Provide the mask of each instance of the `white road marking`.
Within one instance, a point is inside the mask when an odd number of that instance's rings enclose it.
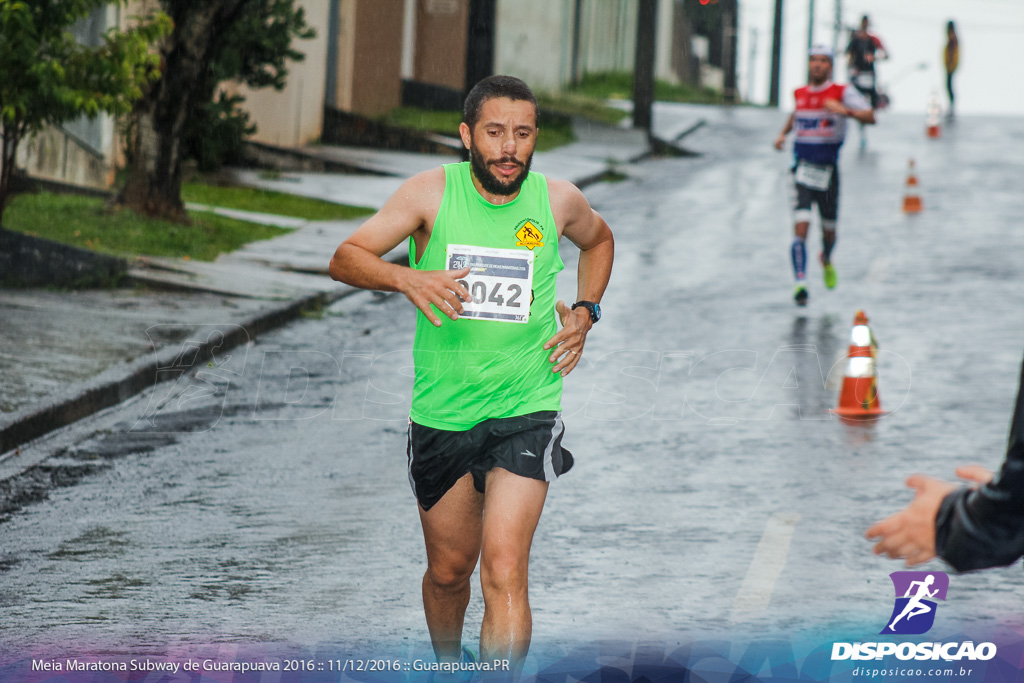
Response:
[[[796,513],[777,513],[768,519],[762,536],[753,555],[747,574],[735,598],[729,619],[730,623],[738,623],[761,615],[766,611],[770,603],[775,584],[785,565],[796,524],[801,516]]]
[[[883,281],[891,263],[891,257],[888,255],[883,255],[874,259],[869,267],[864,280],[869,283],[877,283]]]

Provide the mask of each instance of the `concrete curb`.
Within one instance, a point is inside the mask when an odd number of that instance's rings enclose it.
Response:
[[[130,264],[128,259],[105,254],[6,229],[0,226],[0,284],[18,287],[60,286],[70,288],[100,286],[120,281],[129,270]]]
[[[286,147],[282,147],[254,141],[247,141],[246,144],[250,154],[251,160],[257,168],[273,168],[281,171],[296,170],[308,170],[320,172],[330,172],[346,174],[364,174],[384,176],[392,175],[376,169],[365,168],[361,165],[337,160],[328,159],[305,150]]]
[[[651,140],[652,146],[651,154],[671,154],[684,157],[697,157],[702,155],[699,153],[686,148],[679,144],[684,138],[702,128],[707,122],[703,119],[699,119],[696,123],[673,136],[671,139],[664,139],[653,135]]]
[[[173,367],[184,372],[209,359],[216,347],[220,351],[246,343],[257,335],[287,323],[301,316],[302,312],[326,304],[325,294],[316,294],[272,308],[246,320],[225,327],[222,339],[215,343],[209,340],[199,345],[191,363],[184,365],[177,363],[181,354],[180,345],[166,346],[122,366],[115,366],[90,379],[75,385],[62,394],[44,400],[41,404],[14,413],[7,424],[0,431],[0,453],[6,453],[51,431],[70,424],[123,401],[162,381],[162,370]],[[10,455],[2,455],[1,462]]]

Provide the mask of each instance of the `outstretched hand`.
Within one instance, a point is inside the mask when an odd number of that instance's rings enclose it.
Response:
[[[906,486],[915,489],[915,497],[906,508],[873,525],[866,531],[865,536],[870,540],[879,539],[873,549],[875,554],[884,554],[893,559],[905,558],[907,567],[921,564],[935,557],[935,520],[943,499],[958,487],[954,484],[916,473],[906,480]]]
[[[958,477],[971,483],[973,489],[979,486],[990,483],[994,477],[993,471],[979,464],[972,464],[956,468],[956,473]]]
[[[586,336],[593,324],[588,309],[582,307],[572,310],[561,300],[557,300],[556,309],[563,328],[544,344],[544,349],[555,349],[549,357],[549,361],[556,364],[551,371],[561,373],[563,377],[568,375],[576,366],[582,354]]]

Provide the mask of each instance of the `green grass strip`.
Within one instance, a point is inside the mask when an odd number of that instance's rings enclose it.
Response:
[[[618,124],[630,114],[626,111],[606,105],[603,100],[583,93],[573,92],[552,94],[538,94],[537,98],[539,106],[543,109],[553,111],[569,117],[580,117],[608,125],[613,126]]]
[[[585,74],[581,79],[579,86],[573,89],[573,92],[600,99],[621,99],[630,100],[633,96],[633,76],[631,72],[596,72]],[[654,99],[658,101],[705,104],[721,104],[723,100],[722,93],[710,88],[673,84],[662,80],[655,80]]]
[[[118,256],[146,255],[150,256],[183,257],[210,262],[222,253],[233,251],[247,243],[279,236],[289,231],[281,228],[251,223],[207,213],[189,213],[193,224],[185,225],[143,217],[125,208],[108,210],[103,199],[59,194],[19,194],[12,198],[3,216],[4,228],[66,244]]]

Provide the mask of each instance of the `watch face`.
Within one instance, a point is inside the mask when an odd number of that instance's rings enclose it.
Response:
[[[589,311],[592,322],[595,323],[601,318],[601,309],[599,304],[591,302],[579,301],[581,302],[574,303],[571,308],[574,310],[579,307],[584,307]]]

